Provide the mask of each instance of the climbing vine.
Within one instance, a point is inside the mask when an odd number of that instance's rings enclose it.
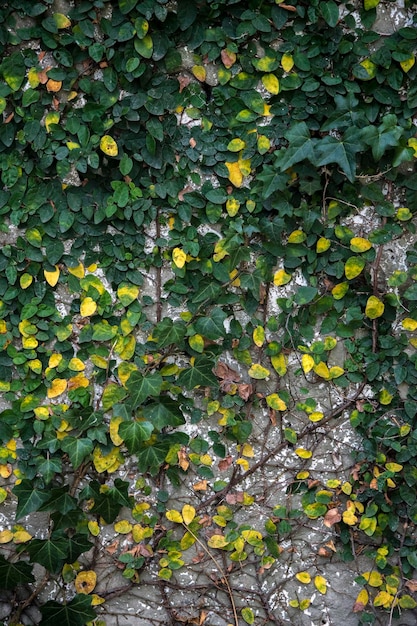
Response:
[[[149,623],[204,623],[213,610],[225,624],[297,624],[331,591],[334,581],[326,570],[330,558],[357,563],[357,599],[351,607],[361,625],[391,619],[416,606],[417,434],[417,252],[414,217],[416,210],[417,32],[412,1],[403,12],[403,22],[388,36],[376,31],[379,8],[395,8],[396,2],[283,1],[93,0],[56,1],[8,0],[0,8],[0,172],[0,351],[0,440],[0,500],[6,512],[0,535],[0,600],[13,608],[3,624],[105,624],[113,598],[134,592],[140,581],[154,581],[167,617]],[[200,589],[194,580],[181,587],[181,576],[205,571],[206,603],[189,616],[174,594]],[[311,559],[294,560],[296,533],[310,523],[323,534]],[[357,443],[342,443],[343,464],[320,461],[325,441],[340,427]],[[107,587],[96,563],[105,556],[124,584]],[[45,522],[38,533],[30,521],[40,515]]]

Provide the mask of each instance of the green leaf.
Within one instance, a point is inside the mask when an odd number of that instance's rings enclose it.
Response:
[[[94,446],[91,440],[87,438],[79,438],[71,436],[66,436],[62,442],[61,446],[64,452],[68,452],[67,453],[74,468],[77,469],[88,455],[92,452]]]
[[[31,562],[35,562],[45,567],[49,572],[56,573],[61,569],[63,564],[66,560],[68,555],[66,538],[58,538],[56,539],[33,539],[26,547],[26,551],[28,552]]]
[[[38,471],[45,481],[46,484],[50,483],[54,476],[62,471],[62,463],[60,459],[52,458],[47,458],[40,462],[38,466]]]
[[[351,128],[346,131],[342,140],[340,140],[333,136],[328,135],[321,140],[317,146],[317,158],[316,165],[320,166],[332,163],[336,163],[343,171],[350,182],[354,182],[356,173],[356,155],[360,150],[362,145],[356,128]]]
[[[178,402],[168,396],[160,396],[157,402],[146,405],[143,409],[143,416],[152,423],[155,429],[160,430],[167,426],[175,427],[185,423],[185,419],[181,410]]]
[[[218,387],[218,381],[212,370],[213,370],[214,364],[212,360],[205,356],[196,356],[193,366],[181,372],[178,378],[178,384],[185,387],[186,389],[190,390],[200,386],[208,386],[216,388]]]
[[[143,376],[138,372],[134,371],[130,376],[126,383],[126,386],[130,393],[130,395],[127,401],[129,405],[134,410],[142,404],[146,400],[152,396],[158,396],[161,390],[163,380],[160,374],[156,373]]]
[[[35,579],[32,574],[32,567],[27,563],[23,561],[16,563],[9,562],[4,556],[0,554],[0,577],[2,590],[13,590],[16,586],[34,582]]]
[[[294,299],[297,304],[304,305],[309,303],[315,298],[318,293],[318,289],[316,287],[306,286],[302,286],[298,288],[298,289],[295,295]]]
[[[241,610],[241,614],[243,619],[246,623],[250,625],[254,624],[255,618],[252,608],[246,607]]]
[[[288,142],[288,148],[282,148],[278,153],[276,164],[281,171],[286,170],[295,164],[304,160],[308,160],[314,163],[315,159],[315,147],[317,140],[311,138],[310,132],[305,122],[300,122],[291,127],[286,134],[286,138]]]
[[[14,92],[18,91],[22,85],[23,81],[25,77],[26,69],[22,52],[19,51],[14,53],[9,56],[5,56],[0,66],[0,71],[5,81],[11,89]]]
[[[41,606],[42,620],[42,626],[57,626],[58,623],[61,626],[83,626],[89,621],[93,620],[96,616],[96,612],[91,606],[91,596],[83,594],[77,594],[69,603],[63,604],[51,600]]]
[[[16,519],[19,519],[27,515],[32,512],[39,510],[40,506],[48,500],[51,494],[44,490],[42,491],[33,486],[32,481],[24,478],[20,483],[13,488],[12,492],[17,496],[18,500],[16,511]]]
[[[156,325],[153,331],[152,336],[156,341],[159,348],[162,348],[172,344],[178,346],[182,345],[187,329],[185,322],[182,320],[177,320],[173,321],[172,319],[166,317]]]
[[[227,314],[219,308],[217,307],[211,311],[209,316],[198,318],[194,325],[196,331],[208,339],[215,340],[225,336],[226,333],[224,323],[227,317]]]
[[[119,427],[119,436],[123,439],[128,451],[132,454],[137,453],[141,448],[143,443],[149,440],[153,431],[153,426],[149,421],[141,422],[135,421],[133,422],[122,422]]]
[[[168,449],[168,445],[164,442],[157,442],[156,444],[147,447],[137,454],[138,466],[141,472],[149,471],[153,475],[157,474],[161,466],[164,462]]]
[[[332,0],[328,0],[328,1],[320,3],[319,8],[320,6],[320,11],[324,19],[328,25],[332,28],[336,26],[339,20],[339,8],[337,4]]]

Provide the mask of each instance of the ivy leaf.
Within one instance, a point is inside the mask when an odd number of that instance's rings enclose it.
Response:
[[[63,451],[67,452],[74,469],[77,469],[88,455],[92,452],[94,446],[91,440],[87,438],[78,438],[70,436],[66,436],[62,442],[62,447]]]
[[[182,413],[178,402],[168,396],[160,396],[157,402],[146,405],[143,410],[143,414],[146,419],[152,422],[155,429],[160,430],[167,426],[175,427],[185,423],[185,419]]]
[[[59,571],[66,560],[68,555],[67,544],[68,542],[66,538],[56,538],[52,539],[33,539],[26,547],[26,551],[28,552],[31,562],[36,562],[43,566],[50,572],[55,573]]]
[[[157,442],[157,444],[146,447],[140,452],[137,455],[139,471],[144,472],[148,471],[154,476],[159,470],[161,465],[164,461],[168,450],[168,445],[164,442]]]
[[[16,519],[19,519],[27,515],[32,512],[39,510],[40,506],[50,498],[50,494],[46,491],[34,488],[31,480],[23,479],[20,483],[13,488],[12,492],[17,496],[18,500],[16,511]]]
[[[216,388],[218,387],[218,381],[212,370],[213,370],[214,364],[212,360],[205,356],[197,356],[194,361],[194,365],[181,372],[178,378],[178,385],[183,386],[187,389],[190,390],[200,386],[208,386]]]
[[[34,581],[34,578],[32,574],[32,567],[27,563],[23,561],[16,563],[9,562],[4,556],[0,554],[0,575],[1,585],[3,589],[8,590],[14,589],[18,585],[29,583]]]
[[[211,311],[209,316],[202,317],[197,320],[194,325],[196,331],[210,340],[215,340],[225,336],[226,332],[224,326],[224,322],[228,315],[219,308],[217,307]]]
[[[43,626],[55,626],[58,624],[61,626],[83,626],[89,621],[93,620],[96,616],[95,610],[91,606],[92,597],[84,594],[77,594],[69,603],[61,604],[55,601],[47,601],[41,608]]]
[[[158,348],[162,348],[172,344],[177,346],[181,346],[187,330],[186,325],[183,320],[173,320],[169,318],[165,318],[156,325],[151,336],[157,341]]]
[[[119,427],[119,434],[123,439],[128,451],[132,454],[137,453],[141,448],[143,443],[149,440],[153,431],[153,425],[149,422],[141,422],[135,421],[133,422],[122,422]]]
[[[336,26],[339,20],[339,7],[333,0],[329,0],[320,4],[320,11],[323,17],[323,18],[330,27],[333,28]]]
[[[78,558],[82,554],[89,551],[94,545],[89,541],[87,536],[80,533],[78,533],[70,537],[67,541],[67,563],[74,563]]]
[[[332,163],[336,163],[343,171],[350,182],[354,182],[356,171],[356,155],[360,150],[362,145],[360,140],[359,133],[355,127],[346,131],[342,141],[330,135],[323,138],[317,145],[317,160],[315,164],[320,166]]]
[[[156,373],[150,374],[147,376],[143,376],[138,372],[134,370],[126,383],[126,386],[130,393],[130,395],[127,401],[130,407],[134,410],[142,404],[147,399],[152,396],[158,396],[161,390],[163,380],[160,374]]]
[[[276,165],[281,171],[286,170],[295,164],[305,160],[308,160],[314,164],[315,158],[315,147],[317,140],[311,138],[310,132],[305,122],[301,122],[296,124],[288,130],[285,136],[288,142],[288,148],[280,150],[276,161]]]

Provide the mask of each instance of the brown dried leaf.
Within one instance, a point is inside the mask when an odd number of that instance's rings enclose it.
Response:
[[[276,426],[277,422],[276,416],[276,412],[274,409],[270,408],[269,409],[269,417],[270,421],[273,426]]]
[[[219,461],[218,466],[219,470],[221,471],[225,471],[229,468],[232,463],[232,457],[233,456],[229,455],[223,459]]]
[[[233,493],[230,493],[226,494],[226,502],[229,504],[233,504],[242,503],[243,501],[244,496],[243,492],[237,492]]]
[[[197,144],[196,140],[192,137],[191,137],[189,141],[189,143],[190,147],[194,148]]]
[[[182,74],[177,77],[180,87],[179,86],[179,91],[180,93],[190,84],[191,80],[190,76]]]
[[[417,580],[415,579],[411,579],[406,582],[405,585],[411,592],[416,592],[417,590]]]
[[[185,448],[181,448],[177,453],[179,466],[185,471],[189,468],[189,463]]]
[[[297,10],[295,6],[289,5],[287,5],[282,3],[278,6],[281,8],[291,12],[296,12]]]
[[[329,528],[335,524],[341,521],[342,517],[338,509],[337,508],[333,508],[328,510],[324,517],[323,522],[325,526]]]
[[[240,380],[240,376],[238,372],[229,367],[226,363],[219,361],[216,366],[213,370],[213,373],[219,378],[229,382],[237,382]]]
[[[193,487],[194,491],[203,491],[207,490],[207,480],[204,479],[194,484]]]
[[[221,51],[221,59],[225,67],[228,69],[233,66],[236,61],[236,54],[232,52],[226,48]]]
[[[116,540],[111,544],[109,545],[105,548],[108,553],[112,555],[113,554],[115,553],[119,546],[119,542],[120,541]]]
[[[332,551],[336,553],[337,551],[334,543],[331,539],[329,542],[325,544],[325,546],[332,550]]]
[[[139,544],[138,547],[140,555],[145,557],[149,557],[153,556],[153,552],[151,546],[149,545]]]
[[[238,385],[238,393],[241,398],[245,401],[249,399],[253,392],[253,387],[251,384],[243,383]]]

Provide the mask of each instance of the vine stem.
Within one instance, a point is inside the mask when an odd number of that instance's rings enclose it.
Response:
[[[227,576],[222,567],[217,560],[211,553],[200,539],[193,532],[184,522],[181,523],[188,533],[189,532],[199,545],[213,562],[225,581],[232,608],[235,624],[235,626],[239,626],[239,623],[236,606],[234,599],[232,590],[229,583]]]

